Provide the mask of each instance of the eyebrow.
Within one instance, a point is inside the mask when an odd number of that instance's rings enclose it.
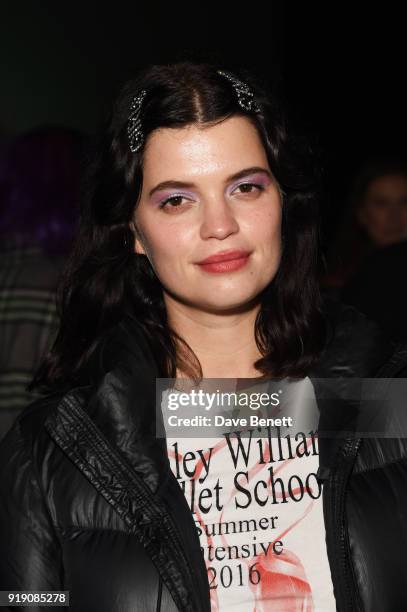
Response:
[[[172,180],[168,180],[158,184],[153,188],[149,191],[149,198],[157,191],[170,188],[174,188],[178,189],[185,188],[193,188],[197,186],[191,182],[185,182]],[[262,173],[266,175],[272,180],[272,174],[268,169],[261,167],[257,166],[253,166],[239,171],[229,176],[224,182],[228,182],[239,179],[251,174],[258,173]]]

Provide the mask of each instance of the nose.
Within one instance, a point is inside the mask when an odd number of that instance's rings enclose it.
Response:
[[[200,230],[200,235],[202,239],[207,239],[212,237],[220,239],[223,239],[239,231],[239,225],[230,204],[222,198],[217,198],[212,200],[207,200],[202,208],[202,218]]]

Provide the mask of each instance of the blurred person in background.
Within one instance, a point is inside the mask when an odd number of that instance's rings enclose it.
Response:
[[[356,175],[350,191],[348,204],[339,230],[327,254],[327,274],[321,279],[325,290],[335,297],[340,297],[342,288],[358,275],[358,283],[364,275],[362,268],[370,256],[385,248],[405,241],[407,237],[407,164],[404,160],[386,158],[367,161]]]
[[[40,127],[15,138],[3,151],[0,173],[0,432],[0,440],[20,412],[37,394],[26,390],[41,357],[51,344],[58,325],[55,301],[55,295],[63,263],[70,246],[77,216],[77,203],[80,181],[84,138],[79,132],[59,127]]]

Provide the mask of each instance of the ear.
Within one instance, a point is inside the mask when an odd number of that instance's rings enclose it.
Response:
[[[134,248],[135,253],[142,255],[146,255],[146,252],[143,246],[140,236],[140,234],[133,221],[131,221],[129,225],[135,237]]]

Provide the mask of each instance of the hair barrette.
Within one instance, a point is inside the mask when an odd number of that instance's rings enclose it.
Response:
[[[217,73],[229,80],[233,86],[237,95],[239,104],[244,110],[249,111],[260,112],[261,110],[259,106],[254,98],[254,94],[250,87],[245,83],[240,80],[234,75],[230,71],[218,70],[217,69]]]
[[[143,100],[147,94],[147,91],[143,89],[137,95],[133,97],[130,107],[130,112],[128,120],[127,131],[130,147],[130,149],[133,153],[138,151],[141,147],[144,141],[142,128],[141,125],[140,114]]]

